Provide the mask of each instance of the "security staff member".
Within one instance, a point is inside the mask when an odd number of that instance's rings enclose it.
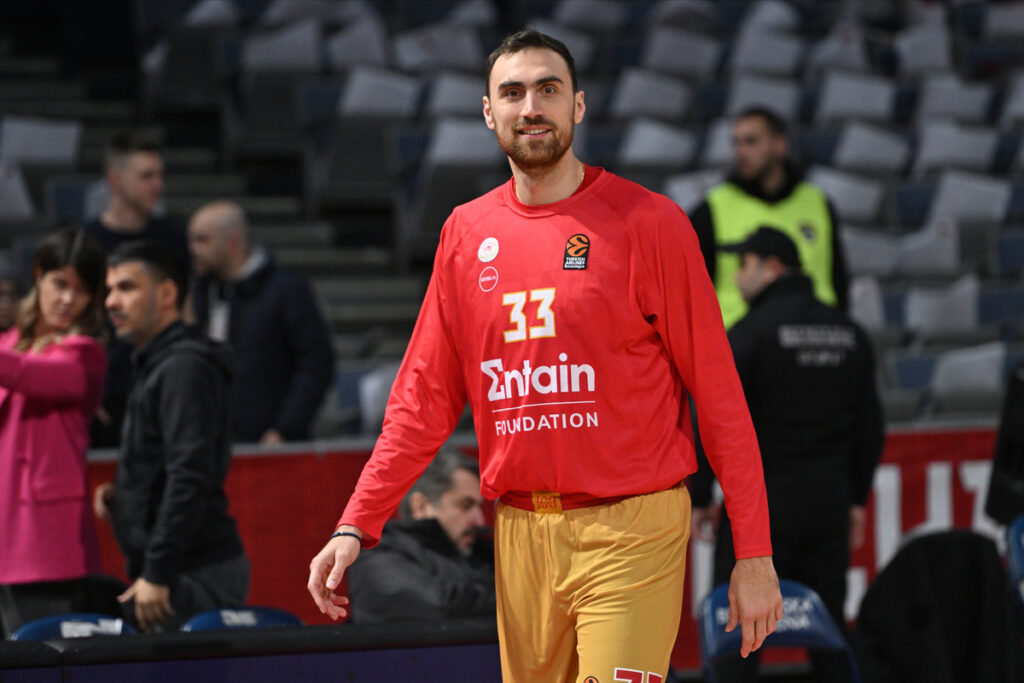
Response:
[[[721,306],[725,325],[728,330],[748,310],[733,279],[740,263],[734,254],[717,250],[718,245],[742,241],[761,225],[767,225],[783,232],[795,242],[805,271],[812,281],[814,294],[820,301],[846,310],[848,281],[839,232],[839,223],[833,208],[821,190],[803,179],[798,169],[787,160],[788,142],[784,121],[770,109],[753,107],[740,114],[733,126],[734,169],[725,182],[709,191],[705,201],[690,216]]]
[[[735,275],[736,287],[750,307],[748,314],[733,326],[728,336],[761,449],[769,503],[771,532],[779,576],[802,582],[817,591],[841,629],[850,551],[864,542],[865,504],[883,445],[884,423],[876,390],[873,354],[867,335],[842,312],[815,299],[810,278],[801,272],[797,247],[783,232],[762,226],[745,241],[721,248],[739,257],[740,266]],[[706,466],[689,481],[694,502],[693,536],[709,539],[720,509],[710,504],[711,473]],[[734,562],[730,526],[726,518],[718,526],[714,575],[716,585],[727,581]],[[818,681],[845,681],[844,658],[811,652]],[[736,658],[722,663],[720,681],[756,680],[756,664]]]

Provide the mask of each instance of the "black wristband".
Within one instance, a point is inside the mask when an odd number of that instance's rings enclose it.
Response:
[[[344,536],[350,536],[355,538],[361,542],[362,542],[362,538],[359,534],[349,531],[337,531],[330,536],[329,540],[339,537]]]

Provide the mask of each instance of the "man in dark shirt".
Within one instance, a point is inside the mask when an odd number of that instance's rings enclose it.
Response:
[[[352,620],[358,623],[494,615],[496,610],[494,575],[493,543],[485,531],[477,461],[444,447],[403,500],[400,509],[402,518],[386,524],[379,546],[363,552],[349,570],[348,579],[352,602]]]
[[[120,246],[108,259],[106,306],[118,337],[134,347],[133,362],[136,378],[129,396],[115,482],[97,486],[94,500],[97,516],[113,523],[114,534],[126,558],[127,575],[134,582],[118,599],[125,604],[126,617],[146,631],[172,629],[193,614],[206,610],[244,605],[249,583],[249,566],[223,487],[230,461],[230,441],[228,433],[228,385],[231,374],[228,350],[189,331],[181,320],[181,308],[188,289],[184,266],[171,249],[148,241]]]
[[[235,353],[235,380],[232,389],[232,438],[237,442],[259,442],[267,444],[310,439],[311,424],[333,378],[333,352],[330,333],[308,284],[304,278],[277,266],[269,251],[250,243],[246,216],[235,202],[216,201],[198,209],[189,223],[189,244],[197,277],[191,302],[196,323],[211,339],[228,342]]]
[[[735,281],[750,310],[729,332],[729,339],[761,450],[770,512],[772,540],[779,576],[805,583],[818,593],[841,629],[846,624],[843,612],[850,552],[864,541],[865,503],[884,441],[884,423],[875,385],[875,367],[869,338],[844,313],[815,299],[810,279],[802,273],[796,245],[782,232],[763,226],[742,242],[721,247],[741,257]],[[710,541],[717,525],[714,584],[727,583],[734,564],[729,519],[718,521],[722,510],[711,502],[711,474],[705,460],[690,482],[693,501],[692,534]],[[717,668],[721,682],[756,680],[756,656],[748,659],[723,658]],[[817,681],[844,681],[844,658],[812,652]]]
[[[145,240],[168,245],[188,264],[188,251],[184,227],[170,219],[155,215],[164,190],[163,162],[159,147],[155,142],[143,138],[132,131],[123,131],[112,138],[106,147],[105,160],[106,179],[110,189],[110,199],[102,213],[87,223],[85,229],[94,236],[108,254],[127,242]],[[102,408],[91,429],[91,442],[94,447],[116,447],[119,443],[124,406],[130,387],[130,347],[114,337],[108,345],[108,369]]]

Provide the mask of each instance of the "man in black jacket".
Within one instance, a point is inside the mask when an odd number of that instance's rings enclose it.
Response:
[[[493,542],[485,533],[478,465],[474,460],[454,450],[443,448],[403,500],[400,508],[402,519],[387,523],[379,545],[362,553],[349,570],[348,579],[352,602],[351,620],[357,623],[494,615],[496,609],[494,575]]]
[[[279,443],[310,438],[310,426],[333,378],[333,353],[329,331],[306,280],[277,267],[267,250],[249,245],[247,220],[241,208],[232,202],[220,201],[205,205],[195,212],[189,224],[189,245],[197,278],[192,301],[196,323],[211,339],[229,342],[235,354],[235,381],[231,391],[232,437],[235,442]]]
[[[137,242],[121,246],[109,256],[106,305],[117,336],[134,347],[133,364],[135,379],[128,400],[115,482],[98,486],[95,496],[96,515],[113,523],[114,534],[124,554],[131,585],[119,598],[129,619],[146,631],[172,629],[195,613],[215,608],[242,606],[248,593],[249,565],[223,489],[230,460],[230,440],[228,434],[228,385],[231,375],[229,354],[225,349],[190,332],[181,321],[181,307],[188,289],[184,264],[168,247],[148,242]]]
[[[778,576],[802,582],[818,592],[840,629],[846,624],[843,614],[850,550],[863,543],[866,501],[884,441],[884,423],[875,385],[875,367],[869,338],[844,313],[815,299],[809,278],[802,273],[797,248],[791,239],[780,231],[762,226],[743,242],[722,247],[741,256],[736,282],[750,310],[728,333],[761,450],[771,519],[772,540]],[[693,500],[692,535],[709,541],[717,525],[714,584],[727,582],[734,563],[729,519],[718,520],[721,508],[711,504],[711,475],[706,462],[690,482]],[[744,661],[737,657],[720,663],[720,681],[753,681],[756,677],[756,656]],[[818,681],[844,681],[844,658],[812,652]]]

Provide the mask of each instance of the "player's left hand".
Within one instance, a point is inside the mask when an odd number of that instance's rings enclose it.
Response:
[[[152,583],[140,577],[124,592],[117,598],[119,602],[124,603],[134,598],[134,610],[136,619],[143,630],[148,631],[161,622],[174,615],[174,611],[171,605],[169,586]]]
[[[729,619],[725,629],[729,633],[740,624],[742,631],[741,657],[746,658],[750,652],[758,650],[767,636],[775,630],[776,622],[783,617],[782,599],[778,578],[775,571],[771,556],[738,559],[731,576],[729,591]]]

